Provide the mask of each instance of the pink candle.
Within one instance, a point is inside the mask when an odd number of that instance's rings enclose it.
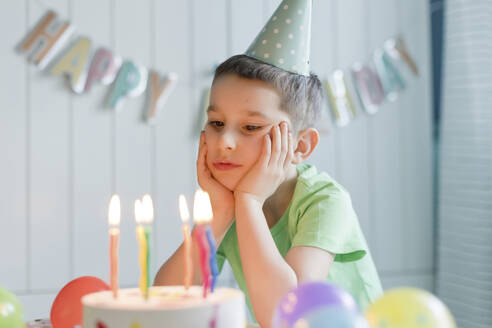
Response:
[[[110,282],[113,293],[114,298],[117,298],[118,294],[118,255],[119,233],[119,229],[113,228],[110,231]]]
[[[183,232],[184,244],[184,260],[185,266],[184,283],[185,289],[189,289],[190,286],[192,282],[193,270],[193,264],[191,254],[192,247],[192,242],[190,234],[190,228],[189,224],[184,224],[182,228]]]
[[[209,257],[209,251],[208,246],[205,235],[205,231],[202,225],[197,225],[194,232],[197,242],[199,249],[200,264],[201,268],[203,288],[203,297],[206,298],[208,290],[210,286],[210,280]]]
[[[212,219],[212,210],[208,194],[202,190],[197,190],[195,194],[194,205],[194,221],[196,224],[194,233],[199,249],[201,270],[203,281],[203,294],[205,298],[208,290],[211,286],[210,279],[210,265],[209,261],[210,255],[210,251],[205,231],[204,225]]]
[[[110,226],[109,232],[110,236],[110,282],[113,293],[114,298],[117,298],[119,286],[118,285],[118,255],[119,233],[120,235],[119,226],[121,213],[120,204],[120,200],[118,195],[113,195],[111,199],[108,214],[108,222]]]

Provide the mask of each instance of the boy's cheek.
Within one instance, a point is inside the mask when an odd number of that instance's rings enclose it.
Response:
[[[205,129],[204,138],[205,138],[205,142],[208,146],[209,150],[210,153],[211,148],[213,148],[215,144],[216,146],[217,139],[214,134],[210,127]]]
[[[206,159],[206,163],[209,169],[212,170],[213,170],[214,166],[213,168],[213,160],[214,156],[213,152],[207,151]]]

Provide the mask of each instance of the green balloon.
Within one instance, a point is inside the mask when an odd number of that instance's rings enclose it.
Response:
[[[0,328],[21,328],[25,326],[25,325],[22,319],[23,314],[23,310],[21,305],[19,301],[15,295],[4,289],[0,287]]]

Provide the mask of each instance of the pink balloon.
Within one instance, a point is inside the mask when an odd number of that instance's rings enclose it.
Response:
[[[88,276],[82,276],[71,281],[62,288],[56,297],[51,308],[50,318],[53,328],[72,328],[77,325],[82,326],[82,321],[83,309],[82,307],[81,298],[85,295],[92,293],[111,289],[103,280],[96,277]]]

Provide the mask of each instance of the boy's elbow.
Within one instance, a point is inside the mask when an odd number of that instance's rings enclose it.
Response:
[[[269,315],[268,318],[263,319],[257,318],[258,323],[261,328],[271,328],[272,326],[272,322],[273,312],[270,317]]]
[[[161,271],[162,270],[159,270],[156,275],[153,282],[153,286],[160,286],[164,285],[163,281],[162,280],[161,273],[160,275]]]

